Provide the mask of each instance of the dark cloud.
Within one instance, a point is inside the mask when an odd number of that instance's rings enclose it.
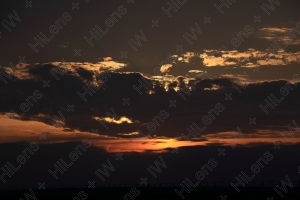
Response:
[[[84,69],[85,68],[78,68],[77,71],[80,76],[86,79],[91,81],[93,77],[93,73],[89,71]]]
[[[93,129],[99,129],[99,133],[111,136],[126,137],[117,133],[131,133],[140,130],[145,134],[151,133],[157,136],[180,137],[181,133],[187,133],[187,129],[194,121],[199,127],[204,126],[203,119],[210,111],[215,118],[202,134],[216,133],[236,130],[236,126],[240,126],[244,133],[252,133],[258,130],[269,130],[271,126],[273,130],[280,130],[290,124],[292,120],[300,120],[297,111],[299,98],[299,89],[296,85],[290,84],[290,92],[276,108],[267,110],[272,114],[267,115],[258,105],[266,105],[265,100],[272,94],[279,98],[283,97],[280,89],[288,83],[284,81],[279,81],[256,83],[250,84],[246,86],[238,85],[233,86],[233,82],[227,79],[207,79],[194,81],[195,86],[187,93],[175,91],[172,87],[166,92],[164,84],[154,81],[154,86],[140,87],[141,96],[133,86],[139,87],[142,80],[147,80],[150,84],[151,80],[138,73],[125,73],[109,72],[109,77],[104,85],[91,96],[85,94],[86,103],[76,92],[84,93],[83,86],[87,88],[86,81],[87,75],[80,72],[78,76],[68,71],[58,80],[49,72],[54,66],[50,64],[30,66],[29,75],[36,78],[22,80],[15,78],[7,85],[1,85],[2,96],[1,113],[7,113],[13,110],[20,115],[25,111],[20,108],[22,103],[29,104],[29,109],[25,114],[23,120],[33,119],[46,123],[61,111],[66,120],[64,127],[73,130],[77,130],[89,132]],[[95,118],[109,117],[106,112],[113,114],[114,111],[118,117],[125,117],[132,121],[137,121],[140,123],[107,123],[108,129],[103,126]],[[32,105],[27,102],[29,97],[34,97],[34,91],[42,92],[42,98],[29,101]],[[255,128],[249,124],[249,116],[256,116],[258,123]],[[179,77],[177,84],[176,81],[173,86],[183,89],[187,86]],[[218,103],[225,107],[224,111],[217,113],[213,111]],[[74,104],[76,112],[67,112],[68,104]],[[225,101],[225,93],[232,93],[232,100]],[[123,105],[123,98],[130,98],[130,106]],[[169,107],[169,100],[176,100],[176,108]],[[168,117],[162,120],[162,115],[158,114],[163,110],[168,113]],[[43,80],[50,80],[50,87],[43,87]],[[156,123],[156,128],[150,131],[150,123]],[[205,90],[214,86],[218,86],[218,90]],[[88,74],[88,78],[92,78],[92,73],[84,71]]]

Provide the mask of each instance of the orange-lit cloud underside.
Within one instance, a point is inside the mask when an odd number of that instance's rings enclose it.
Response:
[[[36,121],[23,121],[11,119],[3,115],[0,115],[0,143],[18,142],[22,141],[40,143],[58,143],[76,141],[87,139],[91,142],[94,147],[102,148],[109,152],[137,152],[154,151],[161,152],[168,148],[177,148],[185,146],[206,146],[219,144],[225,146],[235,146],[236,144],[250,146],[253,144],[258,144],[273,143],[279,141],[282,143],[291,144],[300,143],[300,134],[295,131],[295,137],[283,137],[279,131],[266,130],[262,130],[252,134],[245,134],[245,138],[234,138],[228,139],[228,137],[232,136],[232,132],[227,132],[204,135],[192,141],[181,141],[174,138],[153,138],[149,139],[145,138],[137,139],[130,139],[114,137],[111,137],[107,135],[95,134],[86,132],[74,131],[67,131],[62,128],[58,128]],[[45,138],[41,138],[41,133],[45,133]],[[179,132],[178,136],[180,136]]]

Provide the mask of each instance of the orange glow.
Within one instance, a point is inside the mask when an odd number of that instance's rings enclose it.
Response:
[[[261,130],[251,134],[245,134],[245,138],[234,138],[228,139],[232,134],[232,132],[226,132],[204,135],[193,141],[180,141],[175,138],[153,138],[149,139],[145,138],[135,139],[122,138],[118,136],[132,135],[136,132],[125,134],[127,133],[118,134],[114,137],[99,133],[100,134],[95,134],[87,132],[74,131],[70,132],[63,128],[57,128],[38,121],[23,121],[11,119],[3,115],[0,115],[0,143],[16,142],[21,141],[40,143],[57,143],[77,141],[88,139],[94,147],[98,147],[104,149],[109,152],[142,152],[149,151],[160,152],[164,151],[168,148],[177,148],[187,146],[209,146],[210,144],[226,146],[230,145],[234,146],[237,144],[245,146],[250,146],[254,144],[258,144],[273,143],[279,141],[283,144],[293,144],[300,143],[300,134],[296,132],[294,138],[283,137],[280,131],[268,130]],[[46,133],[46,140],[40,139],[41,133]]]

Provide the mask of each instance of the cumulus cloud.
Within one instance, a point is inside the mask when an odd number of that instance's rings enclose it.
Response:
[[[293,63],[300,63],[300,52],[288,52],[281,50],[276,54],[271,53],[267,51],[261,51],[251,48],[246,51],[240,52],[236,50],[228,51],[208,50],[204,50],[203,53],[189,52],[178,56],[178,60],[174,63],[178,65],[181,63],[188,63],[189,70],[198,70],[203,67],[228,66],[239,66],[241,67],[253,65],[258,65],[262,66],[271,65],[285,65]],[[160,69],[164,72],[166,67],[170,68],[171,64],[167,65],[163,65]],[[184,65],[181,65],[181,68],[184,68]],[[189,69],[192,67],[194,69]]]
[[[0,110],[2,114],[0,128],[3,134],[1,138],[7,138],[7,141],[16,141],[22,135],[31,138],[35,137],[46,129],[52,136],[59,134],[55,141],[74,140],[84,136],[96,135],[98,139],[123,139],[134,136],[136,132],[156,138],[175,139],[180,137],[182,133],[188,133],[187,129],[194,121],[199,127],[204,125],[202,119],[212,110],[218,102],[225,106],[225,111],[216,116],[211,126],[207,127],[201,135],[206,135],[235,130],[238,124],[244,124],[244,120],[252,116],[259,118],[265,118],[265,113],[257,105],[265,103],[265,99],[272,93],[279,98],[281,87],[285,85],[287,81],[251,82],[245,87],[240,87],[241,93],[236,90],[232,85],[234,81],[248,81],[243,71],[233,74],[227,69],[228,73],[222,73],[214,78],[196,78],[188,76],[165,75],[153,77],[148,77],[140,73],[134,73],[111,71],[107,80],[98,90],[85,95],[86,102],[77,93],[83,93],[87,87],[86,79],[90,79],[99,74],[99,70],[88,70],[92,67],[78,67],[74,69],[71,65],[64,70],[64,76],[57,74],[59,81],[50,71],[57,66],[51,64],[37,65],[25,70],[30,78],[13,77],[7,85],[1,83],[0,88],[2,92]],[[272,130],[278,130],[291,123],[291,115],[295,121],[300,120],[294,108],[300,98],[297,86],[291,85],[293,89],[280,105],[284,107],[284,111],[279,108],[269,111],[273,113],[264,123],[256,124],[255,129],[250,126],[243,126],[242,129],[246,134],[265,130],[272,126]],[[201,58],[197,58],[191,63],[181,62],[182,66],[190,66],[187,71],[189,76],[191,70],[197,66],[201,66]],[[234,96],[232,101],[225,101],[224,93],[230,93]],[[114,118],[106,114],[111,112],[112,107],[119,118]],[[163,118],[158,114],[163,110],[168,113],[169,117]],[[50,80],[50,87],[43,87],[43,80]],[[129,98],[130,105],[123,105],[123,98]],[[299,76],[292,74],[295,83],[300,81]],[[176,107],[170,107],[170,100],[176,100]],[[74,105],[74,113],[69,111],[67,105]],[[151,84],[146,87],[138,87],[145,81]],[[24,123],[13,127],[9,122]],[[210,67],[208,71],[205,76],[211,75]],[[298,56],[285,58],[292,60]],[[16,120],[11,119],[11,114],[15,116]],[[260,55],[259,51],[249,50],[256,53]],[[237,59],[244,56],[234,55]],[[23,107],[28,104],[26,112]],[[254,75],[265,75],[261,72]],[[285,56],[283,51],[279,56]],[[52,125],[53,130],[47,130]],[[36,128],[25,127],[31,125]],[[7,126],[10,130],[6,130],[4,126]],[[251,79],[253,74],[248,73]],[[175,68],[181,66],[174,64]],[[39,91],[36,96],[34,91]],[[211,67],[215,70],[219,67]],[[65,121],[61,120],[63,115]]]
[[[168,85],[172,86],[178,81],[177,77],[182,76],[185,82],[202,79],[213,79],[225,77],[229,79],[246,83],[248,80],[243,78],[246,72],[251,78],[252,83],[266,81],[287,80],[293,82],[293,75],[299,73],[297,67],[300,63],[300,52],[287,52],[284,50],[279,50],[276,55],[267,50],[263,51],[250,48],[244,51],[230,50],[226,51],[214,50],[204,50],[202,53],[198,52],[188,52],[177,55],[173,55],[174,59],[171,64],[165,64],[161,66],[160,71],[163,73],[159,76],[154,76],[148,77],[158,81],[165,86],[166,90],[168,90]],[[272,73],[268,73],[271,69]]]
[[[40,75],[34,72],[42,68],[45,70],[49,70],[49,74],[50,73],[55,76],[62,76],[66,73],[72,76],[75,76],[83,78],[92,78],[96,79],[97,76],[106,70],[109,71],[114,71],[118,70],[127,66],[127,64],[115,61],[113,61],[111,57],[106,57],[108,58],[104,58],[104,61],[96,63],[84,62],[53,62],[41,64],[38,63],[34,64],[24,64],[20,63],[12,67],[0,67],[0,69],[4,71],[9,74],[11,74],[17,78],[23,80],[36,78]]]

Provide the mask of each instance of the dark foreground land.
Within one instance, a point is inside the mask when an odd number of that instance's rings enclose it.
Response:
[[[277,184],[254,186],[239,187],[240,192],[237,192],[233,187],[226,185],[214,185],[198,186],[194,188],[190,185],[185,190],[179,185],[163,185],[159,184],[140,187],[139,185],[97,186],[94,188],[81,187],[67,188],[47,188],[43,189],[34,188],[24,189],[0,190],[0,199],[7,200],[13,199],[26,200],[45,200],[57,198],[61,199],[80,200],[111,200],[109,199],[116,200],[118,199],[123,200],[148,200],[153,199],[158,200],[162,199],[167,200],[185,199],[210,200],[253,200],[274,200],[278,199],[295,200],[300,200],[300,188],[298,183],[293,183],[292,187],[285,185]],[[176,189],[181,192],[181,196],[175,192]]]

